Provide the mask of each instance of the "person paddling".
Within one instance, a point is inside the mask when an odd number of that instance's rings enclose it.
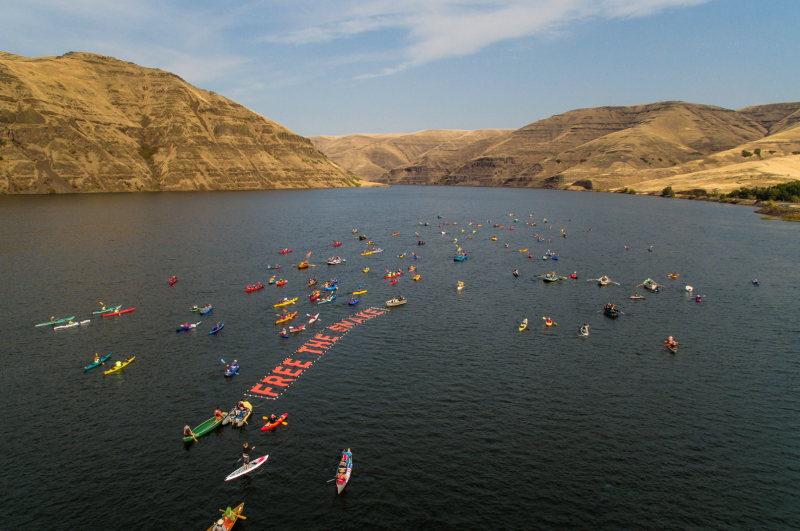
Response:
[[[218,405],[214,412],[214,416],[215,418],[218,422],[222,420],[224,418],[224,414],[221,411],[219,406]]]
[[[224,519],[219,519],[212,528],[211,531],[228,531],[228,530],[224,525]]]
[[[188,437],[195,438],[195,434],[192,431],[190,427],[191,426],[186,425],[184,428],[184,437]]]

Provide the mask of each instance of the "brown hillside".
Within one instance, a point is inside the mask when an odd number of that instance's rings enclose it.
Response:
[[[374,180],[392,169],[408,164],[417,159],[426,160],[431,153],[441,153],[440,157],[435,157],[431,165],[437,164],[440,158],[447,159],[447,154],[481,141],[509,132],[509,130],[491,130],[462,131],[456,130],[429,130],[408,134],[394,134],[374,135],[358,134],[335,137],[326,136],[310,137],[314,145],[340,166],[364,179]],[[465,156],[460,153],[457,157]]]
[[[796,124],[800,122],[800,102],[791,102],[789,103],[783,103],[755,106],[739,109],[737,112],[755,121],[767,129],[769,134],[773,134],[792,127]]]
[[[75,52],[57,57],[28,58],[0,52],[0,193],[28,193],[161,190],[249,189],[352,186],[357,183],[313,146],[310,141],[228,99],[190,85],[176,75],[103,56]]]

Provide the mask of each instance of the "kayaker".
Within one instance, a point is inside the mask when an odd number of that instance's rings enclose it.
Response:
[[[98,363],[100,359],[98,353],[96,353],[95,356],[94,363]]]
[[[249,465],[249,452],[253,451],[255,448],[255,446],[249,446],[247,442],[243,444],[242,453],[242,458],[246,469]]]
[[[217,421],[221,421],[224,416],[219,407],[218,405],[214,412],[214,416]]]
[[[667,345],[672,347],[676,347],[678,346],[678,342],[676,342],[673,338],[673,336],[669,336],[668,340],[667,341]]]
[[[278,418],[275,414],[271,414],[269,421],[270,424],[274,424],[278,419]]]
[[[758,286],[759,284],[759,283],[758,279],[754,279],[752,282],[754,286],[755,285]]]
[[[224,525],[224,520],[220,518],[212,528],[212,531],[228,531],[228,530]]]
[[[117,361],[116,363],[116,367],[120,367],[122,366],[122,362],[121,361]]]
[[[247,409],[243,402],[243,401],[240,400],[237,404],[236,408],[240,411],[244,411]]]

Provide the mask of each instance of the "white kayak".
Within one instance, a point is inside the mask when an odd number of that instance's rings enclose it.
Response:
[[[312,315],[308,314],[306,315],[312,318],[309,320],[309,324],[312,324],[318,320],[319,314],[319,313],[315,315]]]
[[[70,323],[65,325],[59,326],[54,327],[54,330],[61,329],[70,328],[83,325],[90,322],[90,320],[85,320],[83,321]]]
[[[230,474],[226,477],[225,481],[229,481],[241,476],[249,473],[256,469],[266,462],[269,456],[268,454],[264,456],[260,457],[248,464],[241,467]]]

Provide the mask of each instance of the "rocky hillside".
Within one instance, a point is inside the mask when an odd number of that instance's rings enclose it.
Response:
[[[561,188],[594,188],[613,189],[647,182],[651,186],[671,185],[681,187],[683,179],[710,189],[733,189],[744,183],[749,186],[792,180],[800,177],[800,158],[792,153],[800,149],[800,102],[751,107],[737,111],[717,107],[680,102],[661,102],[627,107],[606,107],[575,110],[530,124],[517,130],[488,135],[469,143],[444,149],[425,147],[425,153],[373,179],[381,182],[403,184],[460,184],[490,186],[529,186]],[[359,169],[343,159],[338,163],[358,175]],[[329,146],[319,145],[324,152],[329,153]]]
[[[310,141],[224,97],[192,86],[176,75],[103,56],[75,52],[57,57],[29,58],[0,52],[0,193],[46,193],[179,190],[234,190],[284,188],[344,187],[361,185],[314,147]]]

